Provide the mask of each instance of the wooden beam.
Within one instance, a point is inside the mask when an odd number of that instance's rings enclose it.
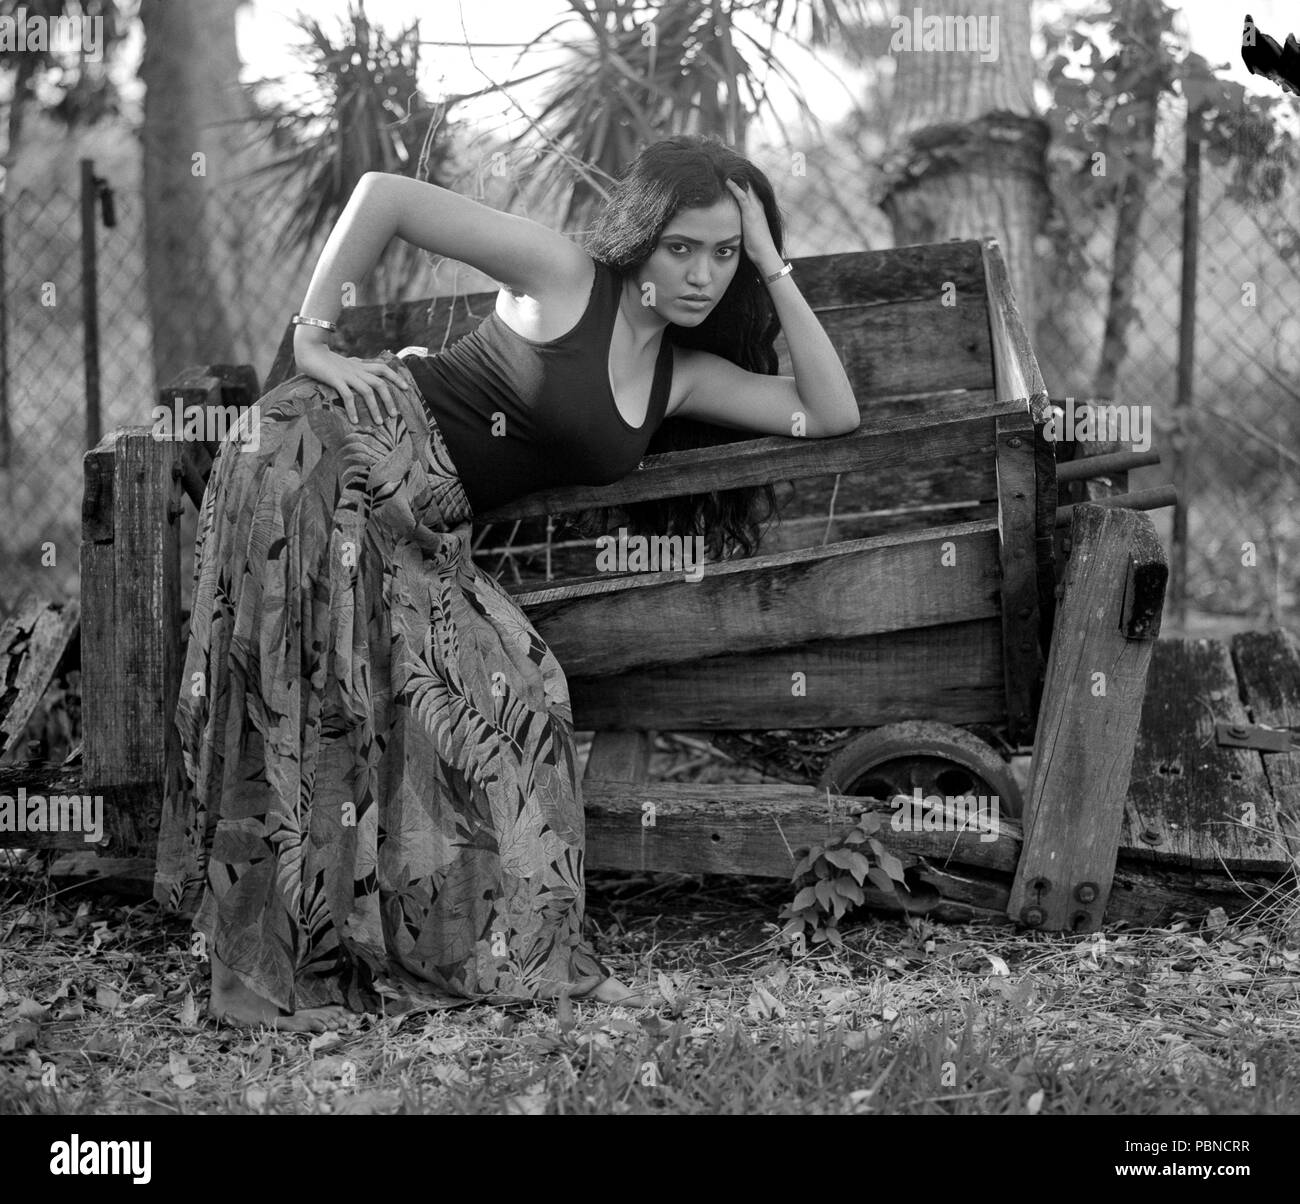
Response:
[[[83,756],[86,781],[96,792],[105,787],[163,779],[165,763],[175,748],[176,737],[172,720],[179,687],[180,660],[179,547],[177,520],[181,511],[177,444],[153,439],[149,427],[118,429],[87,457],[87,496],[103,497],[96,487],[110,455],[112,460],[111,518],[99,512],[83,518],[82,570],[83,608]],[[111,541],[98,538],[111,528]]]
[[[997,617],[999,584],[997,533],[992,522],[983,521],[696,566],[699,579],[686,579],[680,569],[609,576],[519,594],[514,598],[572,678],[600,677],[731,654],[748,654],[812,643]]]
[[[888,818],[881,842],[908,865],[922,858],[1012,873],[1020,850],[1020,829],[1014,820],[1004,818],[986,840],[977,832],[894,831],[887,822],[894,813],[888,806],[875,806],[862,799],[794,785],[719,783],[715,784],[591,782],[583,787],[587,818],[587,866],[612,869],[721,873],[790,878],[796,852],[848,830],[865,807],[879,810]]]
[[[1022,403],[1036,423],[1043,423],[1047,416],[1048,394],[1027,332],[1015,301],[1005,260],[997,239],[985,239],[980,242],[985,280],[995,387],[1000,401]]]
[[[982,620],[726,655],[591,678],[568,677],[575,725],[580,730],[632,729],[689,730],[870,726],[922,716],[959,725],[1003,723],[1006,714],[999,617]]]
[[[1024,817],[1025,848],[1015,877],[1008,914],[1029,926],[1061,931],[1095,931],[1100,927],[1113,875],[1153,640],[1124,634],[1125,591],[1136,578],[1163,594],[1163,579],[1147,561],[1165,562],[1160,543],[1139,536],[1151,521],[1139,512],[1084,505],[1077,508],[1072,536],[1073,544],[1062,601],[1058,610],[1036,735],[1031,787]]]
[[[646,457],[644,466],[616,482],[602,486],[575,486],[539,491],[476,516],[482,522],[497,522],[649,499],[759,485],[775,480],[796,480],[840,472],[949,461],[982,443],[991,447],[994,436],[991,421],[1009,410],[1002,402],[951,403],[920,417],[875,419],[865,415],[862,425],[846,435],[814,439],[771,436]]]

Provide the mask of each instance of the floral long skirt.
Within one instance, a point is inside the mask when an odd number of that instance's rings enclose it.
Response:
[[[383,994],[413,994],[437,1001],[527,999],[586,994],[609,975],[582,938],[584,819],[567,682],[560,665],[517,606],[471,561],[471,508],[436,423],[423,406],[402,360],[383,353],[414,390],[400,399],[400,417],[350,422],[336,391],[300,374],[263,396],[217,457],[200,514],[189,639],[176,718],[184,764],[175,766],[160,828],[156,897],[166,908],[194,914],[194,927],[246,987],[286,1011],[333,1002],[371,1011]]]

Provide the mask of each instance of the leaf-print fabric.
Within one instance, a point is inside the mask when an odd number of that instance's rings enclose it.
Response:
[[[384,984],[435,998],[546,998],[566,987],[579,996],[609,976],[582,938],[584,820],[567,683],[559,664],[520,610],[471,559],[471,509],[437,426],[413,395],[399,398],[400,417],[350,422],[334,389],[299,375],[263,396],[254,414],[261,442],[224,444],[213,469],[200,515],[190,633],[176,718],[185,767],[173,766],[160,829],[156,898],[170,909],[194,914],[194,926],[247,987],[286,1011],[333,1002],[372,1009]],[[415,385],[401,360],[387,352],[382,358]]]

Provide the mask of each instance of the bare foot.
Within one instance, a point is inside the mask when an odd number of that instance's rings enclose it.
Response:
[[[284,1031],[321,1032],[346,1026],[353,1015],[347,1008],[336,1005],[300,1009],[288,1015],[281,1015],[277,1006],[252,992],[218,957],[212,956],[212,980],[209,1014],[220,1022],[235,1027],[269,1027]]]

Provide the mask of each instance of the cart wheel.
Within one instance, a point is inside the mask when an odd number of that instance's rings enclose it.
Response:
[[[1000,813],[1014,819],[1022,815],[1022,794],[1008,764],[989,744],[961,728],[933,721],[906,721],[878,727],[852,740],[831,759],[818,779],[818,785],[844,795],[871,797],[887,801],[900,794],[910,797],[918,786],[924,796],[997,795]]]

